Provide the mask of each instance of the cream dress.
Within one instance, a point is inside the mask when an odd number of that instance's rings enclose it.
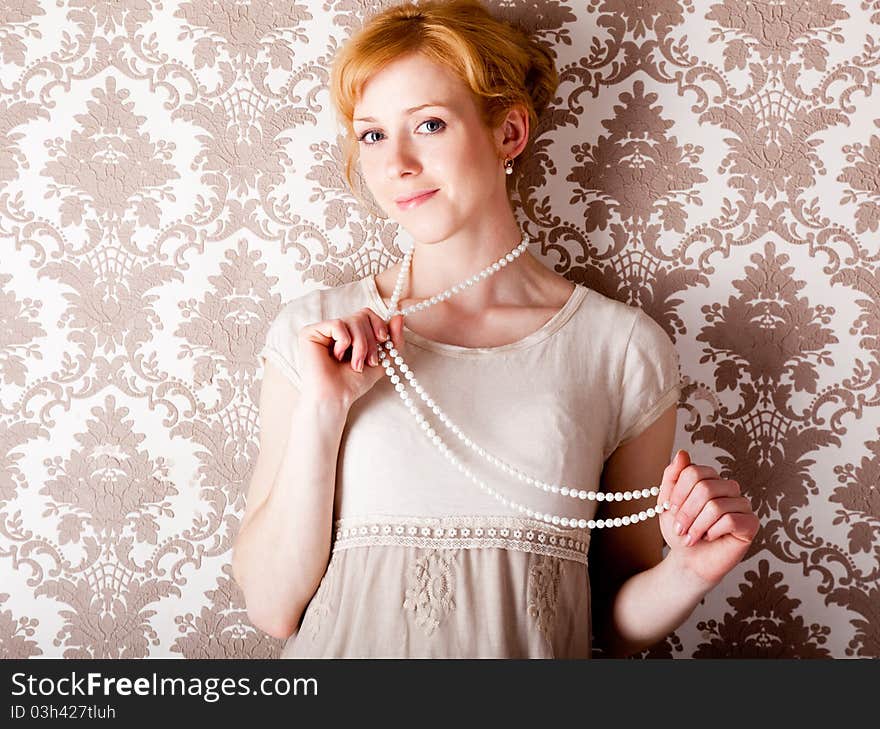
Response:
[[[350,409],[338,453],[331,554],[325,575],[280,657],[386,657],[587,658],[591,656],[592,624],[588,570],[589,529],[565,528],[530,519],[496,501],[450,463],[418,425],[386,376]],[[493,455],[544,481],[598,491],[604,460],[621,444],[639,434],[681,396],[677,351],[663,329],[645,313],[578,284],[566,304],[538,330],[516,342],[496,347],[470,348],[430,340],[406,328],[407,360],[422,385],[462,432]],[[271,322],[260,357],[272,361],[299,388],[297,330],[306,324],[349,314],[367,305],[384,318],[388,308],[370,277],[331,289],[315,289],[288,302]],[[545,492],[511,477],[470,451],[416,398],[422,412],[454,453],[491,487],[538,511],[594,519],[599,503]],[[632,502],[634,512],[654,505],[651,499]]]

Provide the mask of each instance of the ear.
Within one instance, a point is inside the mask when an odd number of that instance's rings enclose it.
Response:
[[[494,137],[500,160],[508,157],[515,158],[521,153],[527,144],[529,136],[529,118],[525,106],[521,104],[515,104],[510,108],[502,121],[494,130]]]

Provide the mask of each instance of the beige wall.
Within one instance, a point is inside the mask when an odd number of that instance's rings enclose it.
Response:
[[[126,2],[109,3],[26,2],[0,12],[0,242],[0,654],[8,657],[273,656],[281,645],[249,627],[240,594],[229,576],[230,551],[257,447],[258,350],[282,302],[312,287],[337,285],[379,271],[400,256],[398,229],[359,207],[342,182],[338,141],[325,87],[332,50],[360,23],[361,2],[227,4]],[[518,216],[547,265],[608,296],[643,307],[675,339],[687,384],[680,406],[676,445],[741,483],[763,525],[750,553],[672,637],[646,654],[668,657],[836,657],[880,655],[878,600],[880,349],[880,110],[876,77],[880,58],[880,3],[803,0],[496,2],[490,4],[539,33],[557,52],[562,84],[518,193]]]

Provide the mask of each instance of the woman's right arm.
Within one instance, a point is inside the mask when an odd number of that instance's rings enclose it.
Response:
[[[338,451],[349,408],[343,402],[301,394],[271,362],[267,362],[260,395],[260,452],[249,487],[246,510],[233,549],[232,570],[236,581],[243,591],[250,620],[258,628],[275,637],[285,639],[297,629],[303,612],[319,585],[329,560]]]
[[[326,570],[330,552],[338,453],[349,410],[353,403],[385,376],[382,366],[371,366],[371,359],[378,364],[378,345],[390,336],[398,350],[405,355],[402,315],[394,316],[388,326],[377,313],[366,307],[349,316],[306,325],[297,334],[302,393],[280,369],[267,359],[260,395],[260,451],[248,491],[246,509],[233,548],[232,568],[234,577],[244,593],[249,618],[254,625],[274,637],[288,638],[296,629]]]

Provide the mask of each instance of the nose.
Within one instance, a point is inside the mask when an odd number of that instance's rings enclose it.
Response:
[[[386,172],[388,179],[392,180],[407,174],[414,175],[420,172],[421,166],[415,149],[410,140],[404,137],[393,140],[387,140],[386,150],[388,154],[386,161]]]

